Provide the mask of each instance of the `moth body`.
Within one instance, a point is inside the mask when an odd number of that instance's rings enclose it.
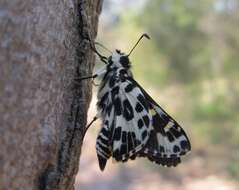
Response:
[[[101,77],[101,82],[98,90],[97,99],[97,109],[98,115],[102,121],[102,126],[99,132],[96,143],[96,148],[100,169],[104,170],[108,159],[111,157],[118,162],[124,162],[130,159],[134,159],[137,157],[146,157],[151,161],[164,166],[176,166],[180,161],[180,157],[190,151],[191,147],[190,143],[184,131],[175,120],[164,111],[147,93],[134,79],[131,70],[131,64],[129,60],[129,56],[116,50],[108,59],[104,68],[97,72],[97,76]]]

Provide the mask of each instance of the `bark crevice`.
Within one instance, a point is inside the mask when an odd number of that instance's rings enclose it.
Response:
[[[90,75],[92,72],[94,60],[94,55],[90,48],[89,41],[89,36],[93,41],[96,36],[97,30],[98,17],[101,11],[102,1],[100,0],[90,5],[89,1],[79,1],[76,10],[77,15],[74,22],[77,27],[78,36],[77,37],[79,41],[76,43],[75,70],[75,74],[67,91],[68,94],[67,99],[71,99],[71,104],[69,112],[70,113],[65,119],[66,126],[61,133],[60,143],[58,149],[57,160],[56,165],[49,164],[43,172],[39,180],[41,190],[68,189],[73,189],[74,178],[78,170],[78,166],[83,139],[84,129],[86,125],[87,112],[91,96],[91,81],[85,81],[81,82],[76,79],[86,75]],[[89,67],[86,69],[82,69],[82,67]],[[85,71],[89,73],[81,73]],[[65,101],[69,103],[69,100]],[[88,18],[91,16],[92,19]]]

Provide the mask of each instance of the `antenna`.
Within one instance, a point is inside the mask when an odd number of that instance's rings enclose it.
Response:
[[[135,48],[144,36],[145,37],[148,39],[150,39],[149,35],[145,33],[141,35],[141,36],[133,47],[130,52],[127,56],[131,56],[130,55]]]
[[[113,52],[106,47],[100,43],[98,42],[94,42],[96,46],[97,45],[101,47],[112,54]]]

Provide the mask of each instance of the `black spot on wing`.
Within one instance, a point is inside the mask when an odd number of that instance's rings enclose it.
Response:
[[[174,144],[173,151],[175,153],[176,153],[180,151],[180,150],[179,146],[175,145]]]
[[[121,127],[120,126],[116,128],[114,132],[114,140],[119,141],[121,138]]]
[[[142,94],[139,94],[137,97],[138,101],[142,104],[140,105],[143,105],[144,109],[148,112],[148,105],[146,101],[146,100]]]
[[[143,115],[143,120],[147,128],[148,126],[149,128],[150,121],[149,117],[146,115],[144,117]]]
[[[138,126],[140,130],[144,125],[143,120],[141,119],[138,120]]]
[[[143,107],[138,101],[135,108],[135,109],[138,113],[142,112],[144,108]]]
[[[153,124],[152,124],[155,130],[163,134],[164,134],[163,129],[168,123],[169,122],[169,118],[165,115],[163,114],[161,115],[157,113],[158,114],[153,115]]]
[[[143,130],[142,137],[143,140],[147,137],[148,133],[146,130],[144,132]]]
[[[135,87],[135,85],[131,83],[129,83],[125,88],[125,92],[128,93],[132,91]]]
[[[169,142],[173,142],[175,139],[174,137],[170,132],[166,132],[166,135],[169,141]]]
[[[185,140],[184,140],[180,142],[181,148],[184,150],[189,150],[190,148],[189,142]]]
[[[176,124],[174,124],[174,126],[170,128],[170,132],[177,138],[179,138],[182,134],[182,133],[179,127],[176,128]],[[179,130],[180,130],[180,131],[179,132]]]
[[[121,115],[122,114],[122,110],[121,101],[119,97],[117,97],[113,102],[115,110],[116,115]]]

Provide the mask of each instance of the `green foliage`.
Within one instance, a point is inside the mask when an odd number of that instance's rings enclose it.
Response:
[[[193,108],[194,110],[194,115],[196,119],[198,118],[202,118],[207,120],[222,121],[229,119],[231,114],[229,108],[226,106],[225,97],[217,97],[210,102],[204,103],[200,101],[195,101]]]
[[[211,7],[210,1],[198,0],[200,1],[176,0],[151,0],[147,5],[144,15],[141,16],[139,21],[147,28],[155,41],[159,49],[167,58],[168,62],[170,66],[171,75],[174,76],[173,80],[178,80],[186,82],[197,79],[199,70],[196,64],[198,63],[193,57],[199,57],[201,52],[206,52],[204,48],[207,44],[207,37],[205,33],[200,29],[200,22],[206,10]],[[204,62],[210,61],[204,55]]]
[[[230,162],[227,167],[227,170],[232,177],[239,179],[239,172],[238,174],[239,168],[239,164],[237,159],[235,162],[235,160],[231,162]]]

